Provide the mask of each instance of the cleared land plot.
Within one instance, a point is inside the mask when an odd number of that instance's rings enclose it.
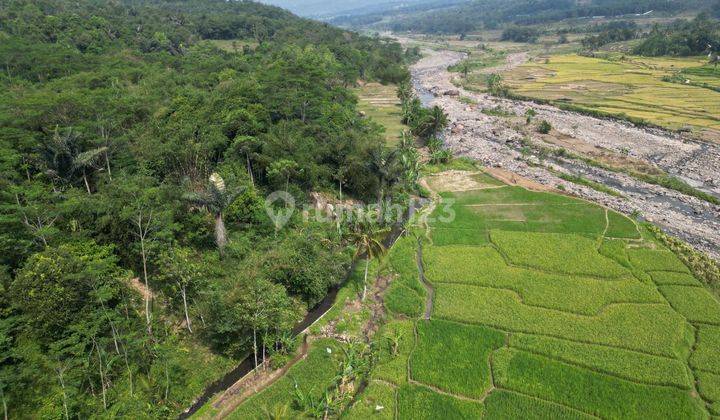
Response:
[[[597,250],[598,245],[596,240],[581,236],[549,233],[494,231],[490,235],[492,241],[508,259],[514,265],[545,270],[572,275],[584,275],[605,278],[618,278],[628,274],[628,270],[614,261],[600,254]]]
[[[609,225],[605,217],[605,209],[581,200],[549,193],[528,191],[520,187],[507,186],[500,188],[489,188],[477,190],[455,191],[446,191],[441,193],[442,200],[432,215],[433,227],[440,229],[462,228],[467,230],[484,231],[495,229],[517,231],[529,231],[563,233],[574,233],[598,236],[607,230],[610,237],[637,239],[639,234],[635,225],[630,219],[612,211],[608,211]],[[448,234],[442,231],[439,242],[444,245],[451,242],[444,240]]]
[[[399,142],[401,132],[409,128],[402,123],[402,110],[395,85],[384,85],[377,83],[368,83],[363,86],[355,90],[359,100],[358,107],[360,111],[365,113],[366,117],[370,118],[385,128],[385,138],[388,146],[393,146]]]
[[[547,63],[541,62],[528,63],[503,74],[506,82],[512,90],[522,95],[547,100],[568,102],[587,108],[614,114],[623,114],[636,118],[640,118],[655,124],[675,129],[685,126],[692,126],[716,131],[720,130],[720,92],[692,85],[667,82],[662,80],[664,76],[671,76],[681,69],[700,68],[706,62],[706,58],[646,58],[628,57],[624,59],[608,59],[587,57],[575,55],[557,55],[550,57]],[[689,80],[697,77],[697,82],[714,77],[705,70],[696,70],[704,76],[688,76]]]
[[[418,342],[410,360],[410,368],[413,379],[424,384],[431,385],[451,394],[475,398],[480,398],[491,386],[489,360],[490,353],[504,344],[505,334],[492,329],[433,320],[434,321],[419,321],[417,326]]]
[[[651,418],[678,419],[702,419],[706,417],[701,401],[693,398],[689,392],[672,388],[640,384],[587,370],[529,353],[507,349],[502,349],[495,353],[493,371],[496,382],[501,387],[535,396],[578,409],[588,414],[610,418],[622,418],[645,419]]]

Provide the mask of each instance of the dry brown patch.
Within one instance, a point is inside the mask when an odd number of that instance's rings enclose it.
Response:
[[[501,168],[485,168],[486,172],[495,178],[507,184],[522,187],[532,191],[553,191],[552,187],[544,185],[530,179],[523,177],[512,172]]]
[[[483,183],[474,178],[474,177],[482,172],[475,172],[455,170],[450,170],[428,177],[428,182],[431,190],[438,191],[457,192],[468,191],[491,188],[497,188],[497,186],[495,185]]]
[[[561,147],[576,154],[593,159],[601,163],[614,168],[621,168],[630,169],[634,171],[652,175],[658,175],[662,173],[657,167],[645,161],[627,156],[621,154],[602,147],[590,144],[578,138],[555,131],[550,134],[539,136],[546,143]]]

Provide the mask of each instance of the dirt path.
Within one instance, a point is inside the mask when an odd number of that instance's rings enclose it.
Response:
[[[245,401],[273,384],[285,375],[291,367],[307,357],[309,347],[307,335],[301,347],[299,352],[293,359],[280,369],[270,372],[259,372],[258,375],[251,373],[228,389],[213,403],[213,407],[221,410],[212,418],[221,419],[226,417],[230,414]]]
[[[545,144],[542,136],[526,128],[523,116],[530,107],[537,112],[536,120],[548,120],[554,128],[553,133],[569,141],[581,142],[587,147],[659,168],[670,174],[680,177],[695,187],[720,197],[720,145],[692,141],[677,134],[661,130],[638,128],[620,121],[600,119],[561,110],[555,107],[504,99],[460,89],[460,96],[470,98],[476,105],[460,102],[457,96],[446,96],[438,93],[458,89],[452,82],[452,78],[460,76],[448,72],[447,67],[463,59],[465,54],[444,50],[424,50],[425,57],[412,66],[413,83],[425,105],[439,105],[448,113],[450,123],[445,135],[445,143],[455,154],[473,158],[494,171],[509,173],[547,188],[559,188],[569,193],[601,204],[626,214],[639,212],[643,217],[720,260],[720,206],[662,187],[644,182],[627,175],[588,165],[582,161],[560,156],[539,157],[527,152],[528,139],[533,144]],[[617,197],[561,179],[556,173],[575,175],[606,185],[618,191],[624,197]],[[488,115],[481,111],[498,107],[519,117],[513,118]],[[512,54],[503,68],[520,64],[526,57]]]

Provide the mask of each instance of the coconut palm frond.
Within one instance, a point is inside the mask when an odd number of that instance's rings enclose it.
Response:
[[[73,168],[76,169],[87,168],[93,166],[108,149],[108,148],[104,146],[99,148],[89,150],[81,153],[76,156],[73,160]]]

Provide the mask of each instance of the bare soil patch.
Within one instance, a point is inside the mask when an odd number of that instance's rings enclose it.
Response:
[[[489,184],[478,181],[475,176],[483,172],[476,172],[453,170],[444,172],[428,177],[428,182],[431,190],[440,191],[456,192],[476,190],[490,188],[496,188],[496,185]]]

